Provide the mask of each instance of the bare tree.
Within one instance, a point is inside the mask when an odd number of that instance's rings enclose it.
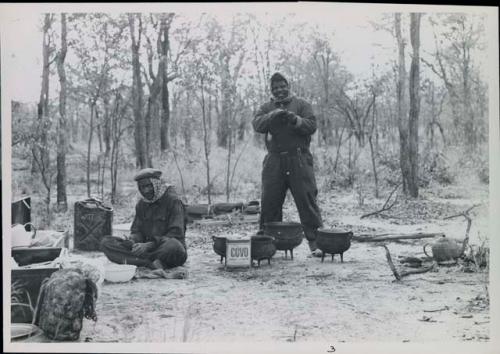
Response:
[[[360,148],[364,147],[368,131],[368,125],[371,111],[374,104],[376,95],[369,93],[360,93],[355,91],[353,94],[354,97],[350,97],[342,88],[338,97],[335,98],[335,105],[334,107],[336,111],[345,117],[349,124],[351,130]]]
[[[408,189],[410,169],[408,151],[408,125],[407,121],[406,80],[405,53],[406,43],[402,35],[401,22],[401,13],[395,13],[394,25],[398,48],[397,81],[396,87],[397,93],[397,105],[398,123],[400,142],[400,166],[402,174],[403,191],[406,193]]]
[[[331,102],[332,85],[334,74],[334,64],[337,59],[327,39],[316,35],[318,37],[314,39],[314,44],[312,56],[315,69],[317,70],[321,88],[320,103],[320,112],[318,122],[319,128],[318,143],[324,142],[327,146],[333,143],[333,123],[330,100]]]
[[[433,28],[435,43],[435,51],[431,53],[433,61],[422,58],[422,62],[428,67],[443,81],[448,93],[448,97],[453,116],[453,130],[456,139],[464,139],[470,152],[478,147],[478,143],[486,138],[482,128],[488,123],[481,104],[484,93],[480,88],[482,84],[479,78],[478,69],[473,59],[475,51],[481,50],[484,27],[481,17],[457,13],[431,16],[429,20]]]
[[[143,114],[143,91],[141,75],[140,51],[143,29],[141,14],[129,14],[128,19],[131,38],[132,64],[133,86],[133,109],[135,124],[134,136],[135,140],[136,166],[141,169],[150,166],[150,162],[148,158],[146,145],[147,143],[145,122]],[[137,21],[137,30],[136,27],[136,19]]]
[[[208,204],[211,205],[211,191],[210,168],[210,133],[207,128],[207,122],[205,104],[205,81],[204,83],[205,78],[203,73],[199,75],[201,95],[202,123],[203,121],[203,137],[206,168],[207,190]]]
[[[420,106],[420,29],[421,13],[410,13],[410,34],[412,49],[412,59],[411,63],[409,87],[410,99],[409,122],[408,131],[409,141],[408,150],[410,173],[408,181],[409,183],[408,187],[410,195],[415,198],[418,197],[419,190],[418,187],[418,126]]]
[[[115,204],[117,197],[117,188],[119,164],[120,148],[121,140],[123,135],[129,126],[123,127],[123,122],[128,106],[127,101],[124,102],[121,94],[119,90],[115,91],[114,106],[110,115],[111,123],[111,133],[112,137],[110,165],[111,187],[111,203]]]
[[[172,77],[168,78],[168,56],[170,48],[170,44],[169,35],[170,27],[174,14],[169,14],[165,16],[162,16],[160,24],[160,63],[162,63],[161,71],[159,69],[159,75],[161,75],[161,107],[160,132],[160,145],[161,151],[165,151],[169,146],[168,131],[170,118],[169,95],[168,83],[174,78]]]
[[[65,212],[68,206],[67,203],[66,186],[67,182],[66,173],[66,156],[68,143],[67,139],[68,131],[67,127],[66,104],[67,92],[66,75],[64,66],[67,50],[67,30],[66,13],[61,13],[61,48],[57,58],[57,66],[60,84],[59,107],[58,141],[57,152],[57,203],[59,211]]]
[[[35,140],[32,149],[32,153],[34,165],[41,175],[42,181],[46,191],[45,204],[46,208],[47,222],[50,226],[50,199],[53,177],[53,173],[50,162],[50,140],[48,136],[51,124],[49,113],[49,86],[50,66],[55,58],[51,59],[51,55],[54,50],[50,33],[54,18],[54,14],[45,14],[44,18],[42,56],[43,60],[42,69],[42,82],[39,102],[37,108],[38,123],[37,128],[38,135]]]

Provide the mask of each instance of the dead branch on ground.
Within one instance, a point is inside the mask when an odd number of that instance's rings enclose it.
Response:
[[[357,236],[353,236],[352,239],[353,241],[362,242],[372,242],[389,241],[394,240],[415,239],[432,238],[440,236],[444,236],[444,233],[422,233],[402,234],[404,235],[398,234],[392,234],[376,234],[375,235],[363,234]]]
[[[389,265],[396,279],[399,281],[401,280],[401,277],[398,272],[392,260],[392,258],[389,250],[385,244],[381,246],[383,246],[386,252],[386,258]]]
[[[445,307],[440,309],[426,310],[424,308],[423,312],[439,312],[449,310],[449,307],[447,306],[443,306]]]
[[[470,216],[469,217],[469,213],[472,209],[477,207],[481,205],[482,204],[476,204],[469,208],[463,212],[453,215],[444,218],[443,220],[446,220],[461,216],[463,216],[467,221],[467,226],[466,230],[465,237],[462,244],[462,252],[464,252],[468,244],[469,238],[469,233],[471,228],[472,220]]]
[[[383,246],[386,252],[386,258],[389,265],[397,281],[401,281],[402,278],[409,275],[414,274],[421,274],[427,272],[435,268],[435,263],[428,267],[416,270],[412,270],[400,272],[399,273],[392,260],[392,258],[390,252],[386,245],[385,244],[381,246]]]
[[[389,202],[391,198],[401,184],[401,182],[399,182],[396,186],[391,192],[385,202],[381,209],[377,211],[362,215],[360,218],[361,219],[378,214],[382,213],[382,212],[390,210],[396,203],[398,199],[398,198],[397,194],[396,196],[391,204],[389,206]]]

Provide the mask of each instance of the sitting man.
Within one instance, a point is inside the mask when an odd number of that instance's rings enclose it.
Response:
[[[137,182],[139,191],[142,197],[136,205],[136,214],[132,224],[130,237],[126,239],[110,236],[104,237],[101,243],[101,249],[112,262],[123,264],[131,264],[156,269],[172,268],[183,265],[188,257],[185,242],[185,234],[187,221],[184,204],[175,191],[174,187],[169,185],[160,178],[162,171],[150,168],[146,168],[140,171],[134,178]]]

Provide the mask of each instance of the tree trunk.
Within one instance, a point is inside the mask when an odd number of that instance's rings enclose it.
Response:
[[[228,145],[229,137],[231,133],[230,119],[231,117],[231,95],[232,93],[230,88],[231,84],[231,76],[229,72],[229,58],[226,56],[223,60],[221,75],[221,113],[218,118],[219,118],[217,130],[217,139],[219,147],[227,147]]]
[[[430,95],[431,103],[430,101],[431,109],[431,120],[429,124],[429,146],[428,151],[432,152],[434,149],[434,126],[436,122],[436,118],[435,99],[435,94],[434,85],[432,82],[430,85]]]
[[[413,51],[410,74],[409,90],[410,96],[409,125],[408,136],[409,134],[409,154],[409,163],[410,171],[408,183],[408,187],[410,195],[415,198],[418,197],[418,124],[420,104],[420,98],[419,89],[420,83],[419,66],[420,56],[419,52],[420,46],[420,25],[421,13],[411,13],[410,33],[411,37],[411,43]]]
[[[154,113],[155,103],[156,99],[150,95],[148,99],[147,109],[146,113],[143,118],[144,120],[144,128],[145,144],[143,145],[145,158],[146,162],[146,167],[152,167],[151,152],[151,147],[153,139],[151,134],[151,130],[153,118],[152,117]]]
[[[401,26],[401,13],[395,13],[395,29],[398,47],[398,65],[397,98],[398,123],[400,142],[400,165],[402,176],[403,191],[407,193],[408,191],[409,178],[410,172],[408,150],[408,127],[406,115],[406,98],[405,94],[406,86],[405,51],[405,43],[402,37]]]
[[[91,161],[91,147],[93,135],[94,125],[94,117],[95,103],[91,101],[90,108],[90,115],[89,132],[87,148],[87,158],[86,175],[87,193],[87,197],[90,198],[91,196],[91,183],[90,179]]]
[[[60,115],[59,119],[58,132],[57,163],[57,204],[58,210],[63,212],[67,211],[67,203],[66,186],[67,182],[66,173],[66,157],[68,141],[67,138],[68,131],[67,127],[66,104],[67,88],[64,64],[67,51],[67,32],[66,13],[61,13],[61,50],[58,56],[57,66],[60,84],[59,107],[59,111]]]
[[[203,76],[200,77],[201,94],[201,98],[203,130],[204,148],[206,164],[206,168],[207,190],[208,204],[211,205],[211,192],[210,171],[210,163],[209,159],[210,151],[209,141],[210,137],[209,132],[207,129],[207,122],[205,110],[204,84]]]
[[[212,97],[209,93],[208,100],[208,108],[207,112],[208,128],[209,133],[213,132],[212,131]],[[210,85],[209,88],[210,90]]]
[[[52,183],[52,178],[50,162],[50,151],[49,146],[48,133],[51,124],[49,116],[49,94],[50,58],[51,44],[49,32],[53,21],[53,15],[47,13],[44,19],[42,57],[43,57],[42,78],[42,83],[41,87],[40,98],[37,109],[38,122],[37,129],[39,133],[37,141],[32,150],[33,158],[36,168],[32,168],[32,172],[38,170],[40,173],[46,192],[45,202],[46,212],[46,219],[47,225],[50,225],[51,220],[50,203],[50,199]]]
[[[161,72],[162,79],[161,100],[162,104],[160,126],[160,141],[161,151],[163,152],[169,148],[169,132],[168,134],[170,118],[169,96],[168,81],[169,83],[168,74],[168,55],[170,42],[169,41],[169,27],[170,22],[167,23],[167,19],[162,17],[161,28],[162,26],[161,45],[161,58],[163,65]]]
[[[222,106],[221,107],[221,113],[218,118],[217,135],[217,141],[219,147],[228,147],[229,133],[229,105],[226,98],[222,96],[221,102]]]
[[[232,154],[232,136],[233,134],[231,129],[230,128],[227,140],[227,145],[228,143],[227,150],[228,150],[227,155],[227,160],[226,181],[226,202],[229,202],[230,198],[231,187],[230,182],[230,169]]]
[[[103,137],[105,148],[105,156],[109,156],[111,148],[111,121],[109,111],[110,107],[109,106],[109,99],[108,95],[103,96],[104,110],[104,122]]]
[[[345,127],[343,127],[338,138],[338,142],[337,144],[335,161],[334,163],[333,170],[336,174],[337,170],[337,167],[340,155],[340,150],[342,143],[343,134],[345,129]]]
[[[186,95],[186,106],[185,104],[186,110],[186,114],[183,118],[183,122],[182,127],[184,139],[185,147],[186,150],[189,151],[191,150],[191,132],[192,134],[191,127],[191,105],[190,96],[188,90],[185,91]]]
[[[117,184],[118,170],[119,166],[118,161],[120,149],[120,141],[122,133],[122,120],[123,116],[122,109],[123,109],[120,105],[122,101],[121,95],[117,92],[115,99],[114,105],[114,109],[111,118],[111,130],[112,140],[110,166],[111,188],[111,203],[114,204],[117,198]]]
[[[72,135],[72,141],[73,143],[77,143],[80,139],[79,124],[79,104],[76,104],[76,109],[72,113],[71,127]]]
[[[40,162],[43,166],[43,169],[48,173],[50,165],[50,160],[47,135],[50,126],[49,113],[49,84],[50,66],[49,59],[51,47],[49,33],[50,28],[52,24],[52,15],[46,13],[44,21],[43,44],[42,54],[43,58],[42,79],[42,83],[39,103],[38,104],[38,129],[40,140],[38,149],[40,156]]]
[[[369,136],[368,141],[369,141],[371,156],[372,163],[372,167],[374,175],[375,193],[375,197],[377,198],[379,197],[378,178],[376,167],[375,156],[374,148],[372,140],[372,136]]]
[[[142,112],[143,98],[143,92],[141,76],[140,54],[139,51],[141,45],[142,25],[141,15],[133,14],[129,14],[128,17],[132,42],[131,46],[132,54],[133,88],[132,87],[133,97],[133,110],[135,126],[134,137],[135,141],[136,167],[141,169],[147,167],[146,144],[147,144],[145,132],[145,124]],[[137,17],[139,21],[138,33],[136,38],[135,27],[135,17]]]
[[[470,73],[470,51],[468,47],[464,43],[462,50],[463,63],[462,67],[463,85],[463,110],[465,126],[465,129],[464,129],[466,141],[469,147],[470,147],[470,151],[474,151],[477,147],[476,130],[474,115],[474,110],[472,106],[471,94]]]
[[[177,135],[180,129],[179,128],[180,119],[179,108],[179,101],[181,98],[181,92],[179,91],[174,91],[173,94],[171,117],[172,121],[172,125],[170,126],[169,133],[169,138],[175,148],[177,145]]]

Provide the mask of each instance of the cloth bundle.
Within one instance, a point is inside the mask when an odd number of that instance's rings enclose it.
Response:
[[[169,269],[151,269],[144,267],[138,267],[134,278],[141,278],[154,279],[158,278],[173,279],[184,279],[188,278],[188,272],[187,268],[183,266],[173,268]]]

